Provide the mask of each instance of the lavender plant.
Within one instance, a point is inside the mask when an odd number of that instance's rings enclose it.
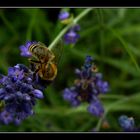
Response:
[[[64,90],[63,98],[68,101],[74,106],[78,106],[79,105],[83,102],[85,102],[85,101],[89,103],[89,105],[87,109],[90,113],[98,117],[102,117],[103,113],[104,115],[104,110],[102,105],[98,97],[101,93],[103,94],[108,92],[109,88],[109,85],[107,81],[103,81],[102,76],[102,74],[97,72],[97,68],[96,68],[95,64],[92,64],[93,59],[91,56],[87,56],[85,60],[85,62],[81,70],[80,69],[76,69],[75,72],[78,78],[74,81],[74,85],[71,87]]]
[[[22,64],[18,64],[13,67],[8,68],[8,72],[7,76],[3,75],[1,75],[0,84],[1,88],[0,89],[0,99],[2,106],[2,108],[0,114],[0,122],[6,124],[8,124],[12,122],[16,124],[20,124],[23,120],[30,116],[34,114],[33,107],[36,103],[36,99],[42,99],[43,97],[43,91],[46,87],[48,85],[43,82],[46,82],[47,84],[47,80],[44,80],[39,77],[33,70]],[[34,41],[34,42],[27,41],[25,45],[21,45],[20,48],[21,53],[20,53],[22,57],[28,57],[28,58],[32,57],[32,53],[29,51],[29,47],[36,44],[38,42]],[[72,33],[75,33],[73,32],[79,30],[79,26],[75,25],[73,26],[70,28],[71,31],[63,37],[67,40],[67,43],[75,43],[77,39],[78,35]],[[67,13],[62,13],[59,17],[61,20],[64,19],[70,15]],[[41,63],[41,65],[47,66],[46,64],[44,65],[44,61],[38,62],[34,60],[36,64],[37,63]],[[54,66],[51,62],[49,67],[51,66],[55,67]],[[55,45],[53,45],[48,48],[55,47]],[[40,55],[36,54],[38,56],[40,57]],[[34,75],[36,76],[34,79]],[[48,61],[50,61],[49,60],[45,60]],[[39,52],[34,52],[37,53]],[[48,58],[49,59],[49,55]]]
[[[0,113],[0,121],[5,124],[10,124],[8,123],[14,122],[15,124],[19,124],[25,119],[29,116],[34,114],[33,107],[36,103],[37,98],[38,99],[42,99],[43,97],[43,93],[41,89],[38,88],[41,87],[40,83],[37,82],[39,81],[34,81],[33,78],[33,73],[29,68],[22,64],[17,64],[17,65],[8,69],[8,73],[7,76],[3,75],[1,75],[0,84],[1,88],[0,89],[0,101],[5,103]]]
[[[4,46],[1,50],[2,53],[9,52],[9,56],[3,58],[1,54],[0,64],[1,62],[4,71],[1,71],[0,80],[0,123],[0,128],[12,130],[38,131],[63,131],[80,131],[91,130],[95,132],[104,130],[107,131],[112,131],[112,127],[124,132],[130,132],[139,131],[139,127],[136,127],[134,119],[135,115],[139,114],[139,102],[140,94],[137,92],[139,83],[140,71],[137,59],[139,56],[139,49],[135,46],[139,46],[137,36],[132,38],[129,33],[134,32],[139,26],[135,24],[135,28],[131,27],[134,21],[129,19],[131,22],[129,24],[125,24],[127,17],[125,20],[125,9],[116,10],[116,13],[112,14],[106,10],[89,8],[87,9],[66,10],[62,8],[58,14],[57,12],[57,22],[46,22],[49,18],[49,14],[47,15],[42,9],[34,9],[28,12],[21,9],[22,12],[28,14],[28,19],[19,22],[26,24],[27,26],[27,32],[25,31],[17,33],[16,30],[22,30],[23,26],[19,27],[19,23],[15,21],[11,24],[4,18],[3,11],[0,11],[0,18],[6,26],[8,30],[10,30],[14,37],[6,43],[6,47]],[[26,64],[26,60],[34,57],[29,50],[29,46],[34,46],[40,41],[48,45],[48,50],[53,52],[57,44],[61,40],[63,40],[63,53],[58,46],[57,50],[60,54],[64,53],[65,57],[62,61],[60,66],[55,61],[57,58],[56,53],[48,64],[35,59],[33,59],[34,65],[29,60]],[[10,48],[12,43],[22,39],[31,41],[24,41],[26,43],[19,47],[21,59],[17,59],[11,55],[17,52],[17,47]],[[41,78],[41,71],[37,70],[41,67],[48,68],[49,75],[52,68],[54,76],[51,80],[51,82]],[[130,111],[134,113],[133,117],[121,116],[118,121],[115,113],[118,111]],[[87,15],[90,13],[89,17],[81,22],[78,22]],[[72,82],[74,68],[76,77],[74,81]],[[7,33],[7,30],[3,30],[0,25],[2,34]],[[18,127],[10,126],[13,122]],[[96,59],[99,62],[97,67],[95,64]],[[84,63],[80,69],[75,67],[80,67],[80,63]],[[55,34],[55,32],[59,34],[54,39]],[[47,43],[54,38],[49,44],[49,46]],[[74,48],[70,48],[70,46],[75,46]],[[1,124],[5,124],[9,126],[5,126]],[[13,62],[11,58],[15,59]],[[1,74],[5,72],[8,74]],[[77,17],[74,16],[78,13]],[[10,47],[6,50],[7,46]],[[27,23],[24,21],[30,21]],[[32,41],[32,39],[37,41]],[[135,91],[138,93],[133,93]]]

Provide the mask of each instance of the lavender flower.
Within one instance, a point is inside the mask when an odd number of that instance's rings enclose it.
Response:
[[[20,48],[19,46],[21,53],[20,52],[21,56],[26,57],[31,57],[32,55],[28,50],[30,46],[31,45],[37,42],[33,41],[35,42],[27,41],[25,45],[21,45]]]
[[[78,24],[74,24],[76,25],[72,26],[64,36],[64,40],[65,44],[75,44],[78,40],[80,37],[80,35],[76,33],[78,32],[76,31],[80,31],[80,26]]]
[[[63,37],[65,44],[69,45],[67,44],[75,44],[79,38],[80,37],[78,33],[77,35],[77,32],[80,31],[80,26],[77,24],[76,24],[72,26],[67,32],[64,36],[65,37]],[[61,11],[58,16],[58,17],[62,24],[67,24],[71,23],[73,19],[73,15],[70,15],[70,13],[66,11]]]
[[[87,109],[88,111],[89,112],[93,115],[98,117],[102,117],[102,116],[104,112],[104,111],[103,107],[101,103],[98,99],[96,100],[91,102]]]
[[[64,11],[60,11],[59,16],[58,14],[58,18],[62,24],[66,25],[71,23],[73,20],[73,14],[68,13],[70,12]]]
[[[68,18],[69,18],[70,15],[69,12],[65,11],[61,11],[58,16],[59,20],[64,20]]]
[[[13,122],[16,124],[20,124],[20,122],[26,118],[34,113],[33,108],[33,107],[36,103],[36,99],[42,99],[43,97],[42,86],[39,82],[35,80],[34,82],[33,77],[33,72],[25,66],[22,64],[17,64],[17,65],[8,69],[8,75],[6,76],[1,76],[0,83],[0,101],[3,101],[5,105],[3,109],[0,113],[0,122],[5,123],[3,124],[8,124],[12,122]]]
[[[95,116],[100,117],[103,115],[104,111],[103,107],[101,103],[98,98],[98,95],[101,94],[107,93],[109,90],[109,85],[107,81],[103,81],[102,78],[103,77],[101,73],[97,73],[97,69],[95,65],[92,63],[93,59],[91,56],[87,56],[85,60],[85,62],[80,71],[80,69],[76,69],[75,72],[78,78],[74,81],[74,86],[69,88],[64,89],[63,96],[64,100],[65,100],[71,103],[71,105],[76,106],[80,105],[83,102],[87,102],[90,104],[87,109],[88,111],[89,112]]]
[[[126,131],[135,131],[135,125],[134,118],[132,117],[128,117],[125,115],[123,115],[119,117],[119,123],[123,130]]]
[[[5,109],[4,111],[0,113],[0,122],[2,122],[7,125],[13,121],[14,116],[12,116],[13,114],[8,113]]]
[[[66,45],[67,43],[67,45],[70,44],[75,44],[79,38],[80,37],[79,34],[78,34],[73,30],[72,29],[70,30],[64,35],[64,40]]]
[[[75,88],[69,88],[71,89],[67,88],[64,90],[64,92],[63,96],[64,100],[71,102],[72,106],[77,106],[81,103],[80,102],[77,97],[78,95],[78,94],[75,90]]]

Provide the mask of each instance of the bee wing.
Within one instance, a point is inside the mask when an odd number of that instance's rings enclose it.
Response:
[[[38,44],[43,47],[45,47],[47,46],[43,43],[39,41]]]
[[[62,53],[63,55],[62,51],[63,53],[63,43],[62,39],[60,40],[59,41],[55,46],[56,47],[54,47],[49,51],[52,51],[54,53],[55,57],[55,61],[58,66],[58,62],[59,64],[61,57],[62,59]]]

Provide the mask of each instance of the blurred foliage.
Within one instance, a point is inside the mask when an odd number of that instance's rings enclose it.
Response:
[[[123,114],[134,117],[136,125],[140,125],[140,113],[139,109],[140,103],[140,70],[139,66],[140,62],[140,9],[106,9],[96,8],[79,21],[81,28],[79,41],[73,47],[66,45],[63,46],[63,54],[59,66],[58,75],[54,82],[46,89],[44,99],[38,102],[35,108],[35,115],[28,118],[19,126],[15,126],[11,124],[7,126],[0,125],[0,131],[24,131],[34,132],[67,131],[92,131],[96,126],[99,120],[99,119],[89,114],[86,109],[87,103],[77,108],[72,108],[69,103],[63,100],[62,96],[62,92],[65,87],[72,86],[75,77],[74,70],[81,67],[87,54],[93,56],[100,72],[102,72],[104,76],[104,80],[107,80],[110,84],[110,92],[100,97],[104,105],[107,112],[105,118],[109,125],[108,129],[101,126],[100,131],[122,131],[118,123],[118,117]],[[19,46],[23,44],[28,40],[34,41],[40,41],[44,43],[48,46],[63,28],[58,19],[58,14],[61,9],[53,8],[14,8],[10,9],[0,9],[0,73],[7,74],[7,70],[9,66],[13,66],[18,63],[22,63],[28,66],[29,64],[28,60],[20,56]],[[81,8],[71,8],[70,10],[76,17],[83,9]]]

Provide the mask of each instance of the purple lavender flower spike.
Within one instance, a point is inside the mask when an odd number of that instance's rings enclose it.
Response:
[[[0,122],[5,123],[3,124],[8,124],[12,122],[18,125],[25,119],[29,116],[33,115],[34,111],[33,112],[33,107],[36,103],[37,98],[38,99],[42,99],[43,98],[43,94],[42,90],[39,89],[43,87],[46,88],[42,84],[36,81],[34,81],[33,77],[33,73],[27,67],[22,64],[17,64],[17,65],[8,69],[8,75],[6,76],[2,76],[0,80],[4,82],[0,82],[0,87],[1,85],[0,92],[0,100],[3,101],[5,106],[4,107],[2,112],[0,112]]]
[[[93,58],[90,56],[86,56],[84,64],[81,69],[76,69],[75,72],[76,76],[77,74],[77,79],[75,79],[73,87],[67,88],[66,87],[63,93],[63,99],[71,103],[71,105],[79,106],[82,102],[86,102],[90,104],[89,105],[87,109],[88,111],[89,112],[95,116],[100,117],[103,115],[104,111],[104,109],[99,99],[98,98],[99,94],[108,92],[109,88],[109,85],[107,81],[103,81],[103,77],[101,73],[96,73],[98,72],[93,70],[93,68],[96,66],[91,62],[93,62]]]

